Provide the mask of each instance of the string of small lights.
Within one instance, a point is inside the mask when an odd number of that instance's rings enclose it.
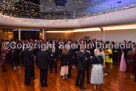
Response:
[[[72,10],[70,11],[63,11],[58,8],[56,8],[48,7],[48,8],[41,5],[35,4],[31,2],[26,1],[16,2],[11,2],[13,1],[8,2],[2,1],[4,2],[0,3],[0,13],[3,15],[11,16],[12,17],[26,18],[43,19],[51,19],[49,20],[54,19],[74,19],[82,17],[86,17],[93,16],[97,15],[104,14],[112,12],[119,11],[132,8],[136,7],[136,3],[132,4],[125,6],[127,5],[121,6],[109,6],[111,7],[110,10],[106,11],[98,12],[91,12],[93,13],[85,12],[81,11],[81,10],[86,8],[89,7],[96,5],[98,3],[86,3],[81,1],[77,2],[76,1],[72,2],[75,3],[73,7],[75,7],[78,9],[73,11]],[[106,10],[108,5],[102,6],[100,7],[102,7]],[[67,3],[67,5],[69,5],[72,3]],[[96,9],[100,9],[98,8],[93,8]],[[40,12],[43,11],[45,12]],[[101,0],[103,1],[105,0]]]

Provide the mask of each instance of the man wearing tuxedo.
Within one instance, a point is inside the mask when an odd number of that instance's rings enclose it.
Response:
[[[49,52],[45,49],[40,49],[42,50],[37,53],[38,66],[40,69],[40,77],[41,87],[45,86],[46,88],[48,86],[47,81],[48,70],[49,58]]]
[[[31,48],[28,48],[24,50],[24,57],[23,55],[24,59],[23,57],[25,69],[25,84],[29,86],[33,85],[30,83],[32,75],[34,71],[33,72],[34,62],[34,56],[31,50],[29,49]]]
[[[68,78],[71,78],[71,66],[74,61],[74,53],[72,49],[69,49],[68,54],[69,66],[68,64],[69,70],[68,68],[69,72],[68,70],[69,74],[68,72]]]
[[[53,47],[49,49],[50,55],[50,73],[52,73],[53,66],[54,68],[55,66],[55,72],[57,75],[57,57],[58,59],[57,55],[57,51],[54,45]]]
[[[80,50],[77,54],[77,62],[78,60],[77,65],[78,70],[76,80],[76,86],[80,86],[78,87],[83,90],[87,88],[85,88],[83,87],[85,75],[86,63],[87,59],[85,55],[85,49],[84,48],[80,49]],[[79,81],[80,79],[80,83],[79,85]]]
[[[87,50],[85,51],[85,55],[87,58],[86,66],[87,76],[87,83],[90,83],[89,76],[89,68],[91,64],[90,63],[91,58],[90,60],[91,54],[89,50]]]

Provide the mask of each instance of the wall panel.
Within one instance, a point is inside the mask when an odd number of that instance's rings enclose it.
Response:
[[[103,38],[103,33],[99,31],[87,32],[72,33],[46,33],[46,37],[47,39],[50,38],[55,38],[57,39],[62,38],[67,39],[78,40],[84,37],[89,36],[91,40],[92,39],[104,40],[103,39],[106,41],[110,41],[121,42],[124,40],[130,41],[129,40],[136,42],[136,29],[133,30],[116,30],[104,31],[105,35],[104,37],[106,38]]]

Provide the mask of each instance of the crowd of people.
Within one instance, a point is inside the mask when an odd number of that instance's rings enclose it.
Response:
[[[72,65],[76,68],[78,69],[75,85],[79,87],[81,89],[86,89],[84,86],[85,72],[87,72],[87,83],[90,84],[90,83],[94,85],[94,89],[99,89],[100,85],[105,83],[104,82],[104,76],[110,74],[113,63],[114,65],[118,65],[120,63],[119,71],[124,72],[129,72],[131,78],[135,78],[135,83],[136,81],[136,45],[135,43],[130,41],[126,41],[119,43],[117,43],[123,46],[123,47],[119,47],[117,48],[112,46],[116,44],[116,43],[112,41],[113,42],[107,41],[105,42],[94,39],[90,40],[83,40],[81,39],[76,41],[61,39],[57,40],[55,39],[39,40],[35,40],[29,39],[31,40],[23,40],[19,41],[15,40],[7,41],[2,40],[0,44],[0,65],[2,65],[3,71],[3,72],[7,72],[6,64],[9,63],[13,67],[14,71],[18,71],[19,69],[19,65],[24,65],[25,67],[25,84],[29,86],[31,86],[31,78],[36,79],[34,71],[34,62],[36,62],[37,66],[40,70],[40,78],[41,86],[43,87],[47,87],[48,86],[47,79],[48,72],[48,68],[50,69],[50,73],[52,73],[53,68],[55,68],[55,72],[57,75],[57,62],[59,58],[61,63],[60,66],[60,76],[62,76],[62,80],[66,80],[67,78],[71,78],[71,71]],[[32,47],[31,45],[24,45],[26,44],[36,44],[36,45]],[[44,46],[41,44],[48,44],[48,46]],[[91,70],[91,74],[89,74],[90,68],[92,68]],[[9,47],[8,48],[4,48],[5,45]],[[125,44],[125,46],[122,45],[123,42]],[[26,46],[22,47],[21,44]],[[97,45],[96,42],[100,42]],[[127,47],[127,44],[131,46]],[[39,44],[43,46],[41,46],[37,45]]]

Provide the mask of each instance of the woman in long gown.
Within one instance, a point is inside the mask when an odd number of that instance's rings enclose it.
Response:
[[[97,90],[95,89],[99,89],[99,86],[104,83],[103,78],[103,59],[101,55],[99,50],[97,49],[95,49],[94,52],[95,56],[93,56],[92,60],[91,58],[92,67],[93,65],[91,75],[91,79],[90,83],[94,85],[94,89]]]
[[[134,55],[136,52],[136,48],[133,48],[133,49],[132,62],[130,63],[128,71],[130,74],[131,78],[134,78],[135,68],[135,64],[134,64],[136,60],[134,58],[135,56]]]
[[[124,56],[124,50],[123,49],[121,50],[122,52],[121,60],[120,67],[119,71],[124,72],[126,71],[126,62]]]

